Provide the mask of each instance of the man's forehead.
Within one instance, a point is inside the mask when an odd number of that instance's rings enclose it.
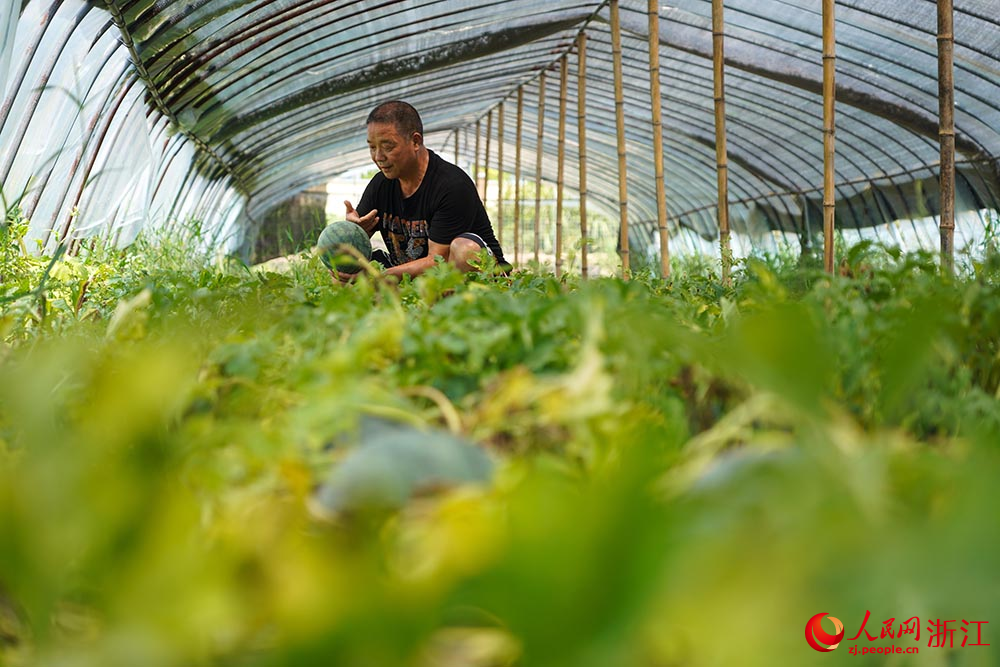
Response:
[[[368,124],[367,128],[369,137],[392,138],[403,138],[403,134],[395,124],[390,122],[373,122]]]

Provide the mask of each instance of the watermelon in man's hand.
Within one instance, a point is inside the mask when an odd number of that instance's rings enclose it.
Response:
[[[370,238],[358,224],[344,220],[330,223],[321,233],[316,245],[316,250],[325,265],[340,272],[352,274],[360,271],[362,267],[355,255],[346,248],[351,248],[367,260],[371,260],[372,248]]]

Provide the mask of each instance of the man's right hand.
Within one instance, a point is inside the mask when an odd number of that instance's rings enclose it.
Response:
[[[355,282],[355,281],[360,273],[347,273],[339,271],[335,269],[330,269],[330,273],[333,278],[341,284],[349,284]]]
[[[370,237],[379,221],[376,210],[373,210],[364,216],[360,216],[349,200],[345,200],[344,203],[346,210],[345,219],[360,225]]]

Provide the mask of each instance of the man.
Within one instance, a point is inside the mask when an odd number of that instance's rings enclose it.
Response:
[[[369,236],[379,231],[389,252],[377,258],[387,265],[385,274],[398,278],[404,275],[417,276],[434,265],[438,256],[465,272],[472,270],[470,263],[484,248],[501,266],[506,264],[499,244],[473,181],[462,169],[444,160],[424,146],[422,121],[416,109],[406,102],[390,101],[379,105],[369,115],[367,121],[367,140],[371,157],[380,170],[368,184],[357,207],[345,200],[346,219],[360,225]],[[341,274],[342,281],[350,278]]]

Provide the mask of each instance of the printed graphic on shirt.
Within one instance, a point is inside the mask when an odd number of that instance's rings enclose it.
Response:
[[[428,224],[426,220],[409,221],[396,216],[389,216],[387,221],[383,223],[385,233],[385,240],[396,263],[404,263],[425,257],[428,253]]]

